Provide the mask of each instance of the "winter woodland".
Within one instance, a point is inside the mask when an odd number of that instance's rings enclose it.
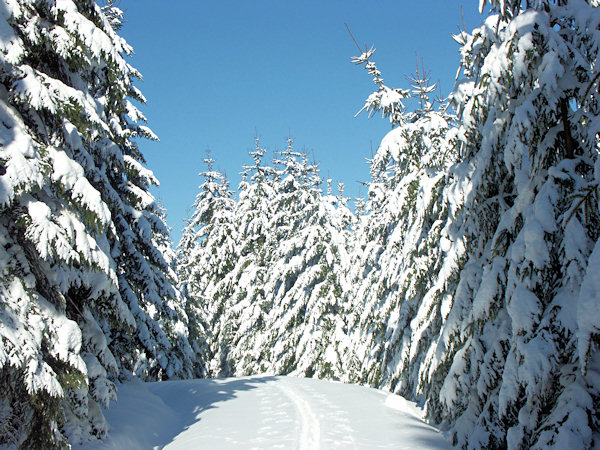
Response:
[[[111,3],[101,6],[90,0],[3,0],[0,4],[0,384],[0,445],[28,448],[63,447],[105,437],[109,426],[102,410],[117,398],[117,384],[136,378],[146,381],[270,374],[329,379],[381,388],[423,405],[428,421],[443,430],[452,444],[465,448],[589,448],[600,445],[600,67],[600,3],[596,0],[479,0],[488,17],[478,28],[455,35],[462,59],[454,91],[442,100],[425,72],[418,69],[404,88],[388,88],[375,64],[374,48],[363,48],[352,60],[375,84],[363,108],[369,115],[381,115],[393,125],[371,160],[367,199],[346,199],[343,187],[321,178],[317,164],[289,140],[272,156],[257,141],[243,166],[243,182],[234,190],[207,154],[198,192],[180,242],[173,251],[163,209],[148,191],[156,181],[136,143],[139,138],[156,139],[136,105],[146,101],[134,84],[140,74],[128,63],[132,48],[118,35],[123,13]]]

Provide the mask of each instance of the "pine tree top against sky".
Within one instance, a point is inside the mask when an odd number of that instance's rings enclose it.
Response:
[[[244,1],[203,2],[184,0],[167,3],[156,0],[120,0],[119,5],[125,12],[125,22],[120,32],[135,49],[135,65],[145,77],[140,86],[149,100],[143,109],[153,130],[160,137],[161,143],[142,142],[140,147],[161,184],[156,193],[166,206],[174,243],[178,243],[188,209],[194,200],[206,147],[212,149],[217,169],[227,174],[235,191],[240,180],[241,162],[246,161],[256,135],[269,151],[285,149],[287,136],[293,137],[296,149],[305,151],[321,163],[321,177],[345,182],[347,197],[366,196],[367,192],[358,181],[369,181],[369,167],[366,161],[377,148],[390,123],[375,118],[368,120],[366,113],[354,118],[373,88],[369,75],[350,65],[350,58],[358,52],[345,26],[346,21],[360,46],[376,44],[378,62],[388,86],[409,86],[404,77],[416,71],[416,53],[435,83],[439,78],[444,96],[452,89],[459,59],[458,46],[451,38],[463,25],[460,0],[430,0],[423,2],[401,2],[386,0],[377,2],[307,1],[300,2]],[[464,22],[468,31],[481,22],[476,6],[469,4],[464,7]]]

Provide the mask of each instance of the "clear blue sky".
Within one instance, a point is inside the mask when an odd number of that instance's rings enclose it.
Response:
[[[216,167],[228,175],[233,189],[237,189],[242,164],[251,162],[247,152],[253,149],[255,135],[269,151],[282,149],[289,134],[294,138],[296,148],[308,150],[321,164],[321,176],[346,183],[346,196],[353,197],[366,194],[357,181],[369,181],[369,167],[365,162],[389,129],[389,123],[378,117],[368,120],[366,114],[353,118],[374,87],[366,71],[350,63],[350,57],[359,54],[345,27],[346,21],[361,45],[373,45],[378,49],[373,58],[382,72],[385,83],[391,87],[407,87],[405,76],[415,71],[415,51],[434,80],[440,80],[444,96],[451,90],[458,64],[458,46],[450,37],[462,22],[459,0],[394,1],[300,0],[226,0],[215,2],[192,0],[122,0],[119,5],[126,15],[121,34],[137,53],[129,62],[143,74],[143,81],[136,83],[149,101],[142,108],[150,127],[160,138],[160,143],[140,142],[149,167],[159,179],[161,186],[153,191],[166,207],[175,246],[180,238],[184,220],[196,196],[206,148],[211,148]],[[482,21],[474,1],[464,5],[464,18],[468,31]]]

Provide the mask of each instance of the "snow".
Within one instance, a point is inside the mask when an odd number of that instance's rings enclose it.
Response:
[[[119,386],[118,400],[104,413],[111,427],[106,441],[98,441],[74,448],[103,449],[134,449],[159,448],[178,449],[199,448],[214,449],[287,448],[316,449],[320,448],[369,449],[385,448],[404,449],[426,448],[431,449],[451,448],[440,433],[421,419],[422,412],[415,404],[395,395],[364,387],[320,380],[289,377],[256,376],[240,378],[186,380],[154,383],[133,382]]]
[[[542,310],[542,305],[538,298],[531,292],[527,289],[519,285],[512,294],[512,296],[508,304],[508,312],[512,320],[512,324],[514,332],[529,331],[533,324],[540,315]]]
[[[582,284],[578,302],[578,306],[577,317],[579,325],[578,335],[579,343],[579,356],[582,362],[586,360],[586,355],[590,349],[591,336],[599,331],[600,325],[600,278],[598,275],[600,272],[600,240],[596,244],[591,256],[590,256],[586,275]]]

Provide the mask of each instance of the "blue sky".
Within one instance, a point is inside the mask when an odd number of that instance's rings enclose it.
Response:
[[[366,160],[390,128],[389,123],[379,117],[354,116],[373,89],[372,81],[364,70],[350,63],[350,57],[359,54],[343,23],[348,23],[358,42],[378,48],[373,58],[382,72],[385,83],[391,87],[407,87],[405,76],[415,72],[415,52],[422,59],[433,80],[440,80],[444,96],[451,90],[458,65],[458,46],[451,37],[462,23],[460,2],[451,0],[393,1],[309,0],[299,1],[225,0],[217,2],[190,0],[121,0],[119,5],[126,15],[121,34],[137,53],[129,62],[143,74],[143,81],[137,83],[149,102],[141,108],[161,142],[140,142],[141,150],[162,185],[153,191],[166,207],[175,245],[180,238],[184,220],[196,197],[206,149],[210,148],[216,162],[215,167],[228,175],[233,189],[237,189],[243,164],[251,162],[247,152],[253,149],[255,136],[260,137],[262,145],[271,151],[282,149],[289,134],[294,138],[296,149],[306,149],[321,165],[321,176],[346,183],[346,196],[353,197],[366,194],[358,181],[369,181],[369,169]],[[482,22],[475,2],[464,5],[464,19],[468,31]]]

